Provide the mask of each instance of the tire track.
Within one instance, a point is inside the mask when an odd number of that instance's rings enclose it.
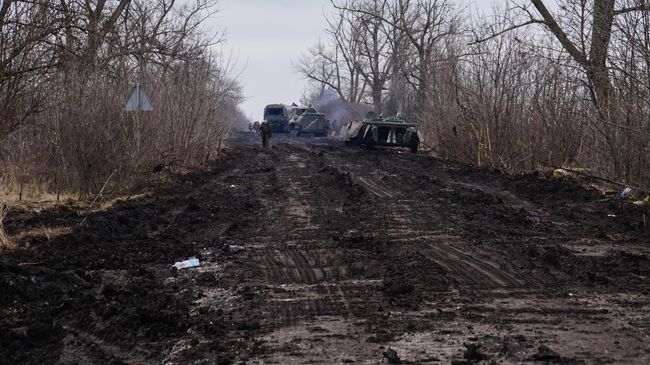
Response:
[[[462,284],[469,285],[491,286],[504,287],[518,287],[524,285],[521,281],[513,276],[486,263],[471,256],[471,255],[447,242],[436,243],[432,242],[422,242],[417,244],[418,248],[423,255],[443,267],[459,279]]]
[[[272,229],[260,229],[260,233],[264,238],[264,246],[254,250],[252,258],[254,265],[263,275],[264,295],[271,322],[281,326],[292,326],[308,318],[318,316],[345,315],[350,309],[349,300],[342,295],[355,295],[355,290],[343,291],[340,287],[340,280],[345,280],[349,271],[342,262],[340,249],[323,247],[323,238],[331,235],[331,228],[321,224],[344,214],[342,210],[335,210],[330,201],[332,197],[323,198],[313,191],[312,179],[317,179],[319,165],[313,162],[312,152],[290,146],[279,146],[273,154],[278,194],[268,198],[269,209],[261,221],[271,222]]]
[[[410,198],[397,179],[379,183],[370,176],[377,171],[368,172],[358,168],[356,164],[348,164],[343,161],[339,161],[338,168],[345,173],[355,177],[356,181],[371,194],[381,199],[375,200],[374,203],[387,219],[386,224],[382,227],[373,227],[377,236],[406,245],[412,245],[427,259],[442,267],[458,285],[489,287],[519,287],[526,283],[517,276],[498,267],[489,261],[481,259],[485,254],[477,249],[468,249],[460,236],[452,236],[440,235],[436,228],[431,225],[432,221],[444,222],[444,217],[437,215],[434,210],[436,206],[430,205],[414,196]],[[391,176],[389,172],[383,171],[383,176]],[[336,163],[336,160],[329,158],[330,163]],[[390,193],[392,190],[399,193]]]

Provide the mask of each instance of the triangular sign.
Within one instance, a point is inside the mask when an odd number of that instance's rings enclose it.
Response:
[[[144,111],[153,111],[154,109],[151,101],[139,83],[136,83],[131,92],[130,95],[123,108],[123,111],[127,112]]]

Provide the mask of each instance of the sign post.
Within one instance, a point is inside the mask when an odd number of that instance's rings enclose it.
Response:
[[[129,113],[133,113],[134,140],[135,144],[134,153],[132,157],[133,166],[137,171],[138,165],[138,157],[141,151],[141,139],[139,117],[140,112],[149,112],[154,110],[152,102],[138,81],[136,83],[123,107],[123,111]]]

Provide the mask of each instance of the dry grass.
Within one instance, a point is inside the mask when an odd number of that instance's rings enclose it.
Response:
[[[12,239],[6,232],[4,228],[4,220],[8,213],[10,208],[9,204],[4,201],[0,201],[0,250],[7,249],[11,250],[15,249],[15,245]]]
[[[0,169],[0,196],[7,202],[11,202],[11,206],[19,205],[24,202],[28,203],[32,202],[36,203],[41,202],[57,202],[57,194],[49,190],[46,184],[39,182],[32,182],[21,185],[12,176],[13,167],[9,168]],[[59,201],[78,198],[78,194],[66,193],[61,193],[58,195]]]
[[[20,232],[16,234],[13,238],[14,241],[19,242],[25,239],[38,237],[42,237],[47,238],[48,241],[60,236],[71,234],[73,231],[73,227],[66,226],[64,227],[55,227],[51,228],[45,227],[36,228],[25,231]]]
[[[55,209],[59,206],[64,206],[82,214],[104,211],[119,203],[145,199],[151,196],[151,193],[136,194],[138,195],[122,196],[95,203],[87,201],[78,201],[68,198],[62,203],[51,200],[32,201],[26,200],[21,201],[13,200],[12,197],[6,196],[0,199],[0,252],[5,251],[11,251],[15,250],[20,242],[37,237],[47,238],[48,241],[60,236],[68,235],[72,233],[75,226],[45,227],[45,226],[19,230],[12,235],[7,234],[3,226],[4,220],[11,209],[28,214],[37,214],[42,211],[50,209]],[[84,224],[85,219],[76,224]],[[41,198],[47,198],[47,197],[41,194]]]

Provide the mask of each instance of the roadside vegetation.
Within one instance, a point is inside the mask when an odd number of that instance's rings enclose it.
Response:
[[[4,250],[13,248],[13,242],[11,238],[7,233],[4,226],[4,220],[8,213],[9,209],[9,205],[4,201],[0,200],[0,253]]]
[[[438,156],[511,171],[566,167],[634,186],[650,188],[650,7],[644,2],[630,0],[610,1],[583,1],[561,0],[556,2],[513,0],[501,2],[488,14],[477,14],[472,8],[450,0],[413,1],[405,0],[332,0],[335,10],[330,16],[326,36],[296,60],[294,68],[312,82],[305,98],[317,104],[323,96],[334,92],[345,102],[372,105],[377,113],[392,115],[399,113],[418,122],[427,144],[433,148]]]
[[[174,1],[104,0],[89,2],[72,0],[52,1],[4,0],[0,8],[0,192],[14,200],[46,194],[88,199],[114,189],[125,191],[135,186],[152,171],[168,167],[190,167],[203,164],[216,156],[231,126],[244,118],[237,107],[242,98],[241,88],[234,77],[233,64],[228,57],[214,51],[223,40],[221,33],[213,36],[203,31],[202,24],[217,11],[216,2],[209,0]],[[123,107],[135,83],[140,83],[153,103],[154,111],[134,113],[123,112]]]

